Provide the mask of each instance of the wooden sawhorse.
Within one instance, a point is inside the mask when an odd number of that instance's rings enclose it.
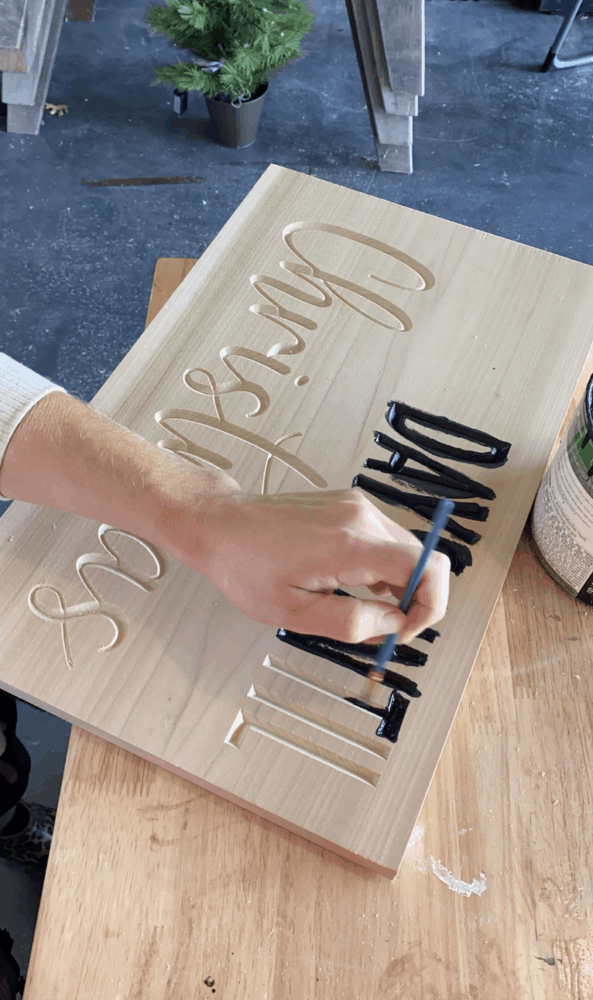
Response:
[[[383,170],[412,173],[412,119],[418,112],[418,96],[424,94],[424,0],[345,0],[349,16],[372,128],[376,143],[379,168]],[[0,29],[0,70],[4,71],[2,99],[8,106],[7,131],[23,134],[38,134],[64,17],[73,20],[92,21],[95,0],[0,0],[0,14],[6,18],[6,30]]]
[[[91,21],[94,17],[94,0],[0,0],[0,68],[2,79],[2,100],[7,106],[7,131],[12,133],[38,135],[62,27],[64,20]]]

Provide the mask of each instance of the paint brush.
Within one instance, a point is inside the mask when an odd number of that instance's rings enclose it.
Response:
[[[399,609],[406,615],[410,607],[417,588],[421,580],[430,556],[436,547],[442,532],[455,506],[453,500],[442,498],[436,507],[431,528],[424,541],[421,553],[411,575],[399,605]],[[398,641],[398,633],[394,633],[386,637],[379,650],[374,667],[369,670],[367,676],[368,681],[382,683],[386,673],[387,665],[390,661]]]

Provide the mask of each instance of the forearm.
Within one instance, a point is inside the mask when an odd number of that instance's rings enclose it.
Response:
[[[450,564],[446,557],[434,552],[417,592],[416,602],[407,616],[381,597],[400,597],[418,559],[420,545],[414,537],[384,515],[357,490],[245,497],[230,476],[203,468],[159,448],[68,395],[56,392],[43,397],[23,418],[8,443],[0,469],[0,493],[11,498],[70,512],[134,533],[215,581],[233,604],[249,617],[265,624],[357,643],[395,631],[403,643],[443,616],[446,605]],[[365,584],[377,597],[366,600],[335,595],[336,590]]]
[[[21,421],[8,444],[0,470],[0,493],[7,497],[74,513],[127,530],[155,544],[170,550],[181,511],[199,506],[199,498],[220,491],[220,478],[164,451],[70,396],[56,392],[42,398]]]

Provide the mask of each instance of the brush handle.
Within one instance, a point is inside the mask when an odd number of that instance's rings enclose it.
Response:
[[[440,537],[455,506],[453,500],[442,498],[437,505],[431,528],[424,541],[422,551],[411,575],[399,605],[399,609],[406,615],[410,608],[414,595],[423,575],[430,556],[437,546]],[[378,652],[376,662],[373,669],[369,673],[384,675],[386,671],[386,665],[391,659],[398,640],[398,633],[394,633],[386,637]]]

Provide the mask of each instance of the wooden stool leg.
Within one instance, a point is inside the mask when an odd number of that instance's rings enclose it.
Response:
[[[376,145],[379,166],[381,170],[412,174],[412,121],[418,110],[418,97],[424,93],[424,5],[422,0],[405,3],[399,0],[345,0],[350,22],[368,109]]]
[[[7,131],[18,134],[38,134],[42,118],[61,31],[67,0],[49,0],[43,12],[37,51],[27,72],[4,72],[2,82],[2,100],[7,106]]]

